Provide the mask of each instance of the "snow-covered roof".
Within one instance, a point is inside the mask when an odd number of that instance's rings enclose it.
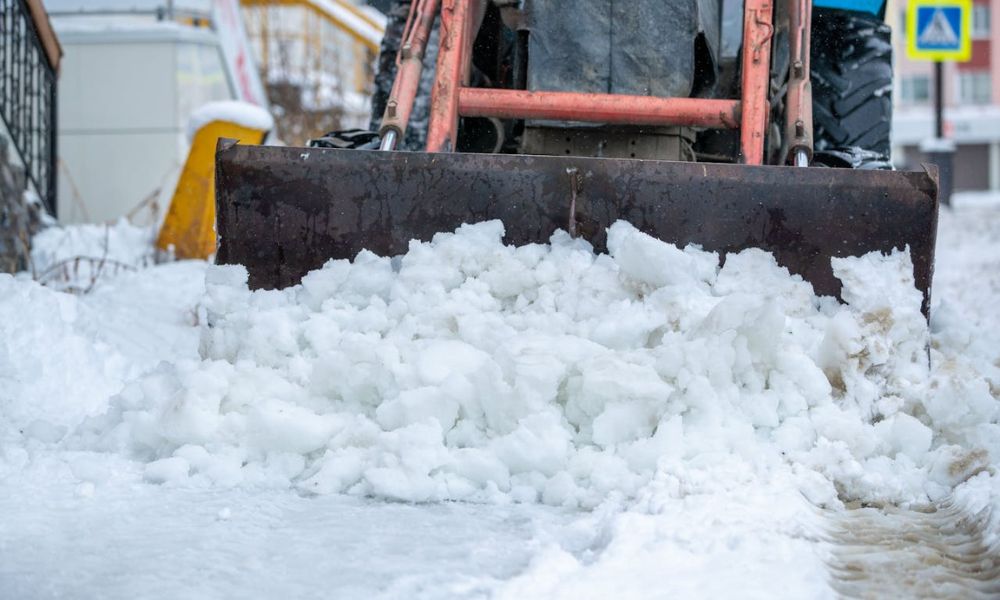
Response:
[[[44,0],[44,5],[50,14],[71,13],[129,12],[154,12],[167,7],[167,0]],[[211,10],[212,0],[173,0],[172,4],[175,12],[188,12],[209,13]]]
[[[106,15],[91,16],[84,18],[57,15],[52,17],[52,24],[60,39],[65,44],[93,44],[145,42],[180,41],[205,44],[217,44],[217,36],[211,29],[186,26],[172,21],[163,21],[142,15]]]

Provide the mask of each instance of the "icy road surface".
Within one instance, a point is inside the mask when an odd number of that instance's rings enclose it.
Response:
[[[221,405],[220,444],[209,454],[191,449],[192,421],[185,404],[159,404],[178,375],[212,393],[236,394],[240,381],[258,371],[212,384],[213,362],[175,373],[174,365],[198,356],[205,264],[179,263],[119,275],[81,298],[53,293],[26,281],[0,278],[0,598],[661,598],[996,597],[1000,592],[1000,478],[995,472],[997,382],[990,368],[1000,368],[997,339],[1000,299],[1000,207],[976,207],[942,214],[935,275],[934,386],[967,382],[968,411],[991,416],[974,422],[929,400],[915,413],[934,425],[933,431],[902,414],[862,435],[849,420],[822,423],[828,435],[855,436],[856,445],[889,444],[884,457],[874,445],[865,458],[822,444],[786,467],[755,447],[738,426],[692,457],[671,446],[654,447],[675,459],[658,470],[645,470],[642,431],[633,432],[617,406],[585,416],[567,411],[587,437],[566,459],[574,479],[514,474],[516,444],[496,451],[506,466],[483,463],[500,441],[464,436],[465,449],[444,447],[453,462],[480,448],[475,464],[496,474],[502,489],[462,478],[399,481],[409,456],[435,461],[421,436],[399,448],[397,438],[371,438],[383,454],[358,458],[358,440],[338,441],[336,461],[307,449],[313,430],[301,430],[297,439],[242,430],[245,419],[261,418],[237,405]],[[251,357],[285,379],[268,393],[297,398],[302,363],[280,354]],[[38,262],[52,262],[84,243],[51,233],[39,252]],[[115,258],[125,263],[143,253],[136,230],[117,229]],[[619,262],[641,280],[663,276],[643,271],[644,241],[623,248]],[[638,436],[625,468],[606,450],[604,468],[592,470],[591,447],[628,448],[627,436]],[[926,498],[883,509],[839,505],[827,478],[869,504]],[[418,398],[394,411],[370,412],[388,430],[422,406]],[[364,478],[334,468],[372,461],[390,479]],[[105,416],[110,399],[130,385],[124,396],[134,416]],[[667,295],[673,309],[698,312],[697,295]],[[260,335],[259,323],[220,322],[217,330]],[[145,413],[170,414],[171,431],[142,426]],[[838,309],[829,307],[794,326],[800,334]],[[763,446],[797,451],[796,441],[781,433]],[[718,435],[715,421],[693,419],[692,431]],[[412,503],[384,499],[416,492],[436,501]],[[806,433],[809,425],[778,411],[780,422]],[[300,491],[305,480],[321,483],[327,493],[313,495]],[[902,396],[915,393],[889,376],[885,384]],[[544,442],[513,429],[510,435],[528,445]],[[705,327],[694,322],[677,325],[695,337]],[[274,337],[265,348],[305,342]],[[864,367],[847,387],[868,385]],[[301,446],[307,465],[286,450]],[[895,399],[877,410],[898,411]],[[377,320],[375,304],[364,318]],[[232,351],[231,339],[215,340]]]
[[[35,489],[30,485],[0,500],[5,519],[18,514],[18,523],[1,527],[3,562],[0,566],[0,598],[389,598],[464,597],[482,595],[497,580],[508,579],[522,570],[536,548],[538,536],[553,535],[573,519],[552,508],[501,507],[455,503],[425,505],[389,504],[339,496],[308,498],[285,492],[244,493],[167,489],[147,485],[111,487],[82,499],[71,484]],[[35,507],[25,515],[24,504]]]

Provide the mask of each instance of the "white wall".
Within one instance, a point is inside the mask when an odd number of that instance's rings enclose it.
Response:
[[[59,219],[64,223],[109,221],[125,215],[159,187],[171,185],[187,154],[186,125],[190,112],[205,102],[233,97],[212,32],[166,24],[142,30],[124,28],[90,29],[55,23],[64,49],[59,95]],[[73,17],[64,21],[85,20],[89,17]]]

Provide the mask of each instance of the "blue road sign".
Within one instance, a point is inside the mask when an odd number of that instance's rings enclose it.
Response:
[[[962,31],[961,22],[962,11],[960,7],[934,7],[924,6],[917,9],[917,48],[925,50],[950,50],[957,51],[961,43],[960,31]]]
[[[909,4],[907,30],[907,47],[909,56],[915,59],[967,61],[971,55],[971,0],[912,0]]]

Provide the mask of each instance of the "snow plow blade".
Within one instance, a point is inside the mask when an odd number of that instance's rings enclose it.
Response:
[[[302,276],[333,258],[352,258],[364,248],[386,257],[405,253],[411,239],[429,241],[436,232],[451,232],[463,223],[499,219],[504,223],[507,244],[545,243],[556,229],[566,229],[588,239],[598,251],[605,251],[606,228],[619,218],[662,240],[682,246],[692,243],[723,254],[755,246],[774,253],[779,263],[812,283],[817,294],[839,296],[841,284],[832,274],[830,258],[910,248],[917,287],[924,293],[924,314],[928,314],[938,211],[938,185],[935,167],[913,172],[808,168],[551,156],[401,152],[253,146],[220,139],[216,160],[218,263],[246,265],[251,288],[281,288],[297,284]]]

